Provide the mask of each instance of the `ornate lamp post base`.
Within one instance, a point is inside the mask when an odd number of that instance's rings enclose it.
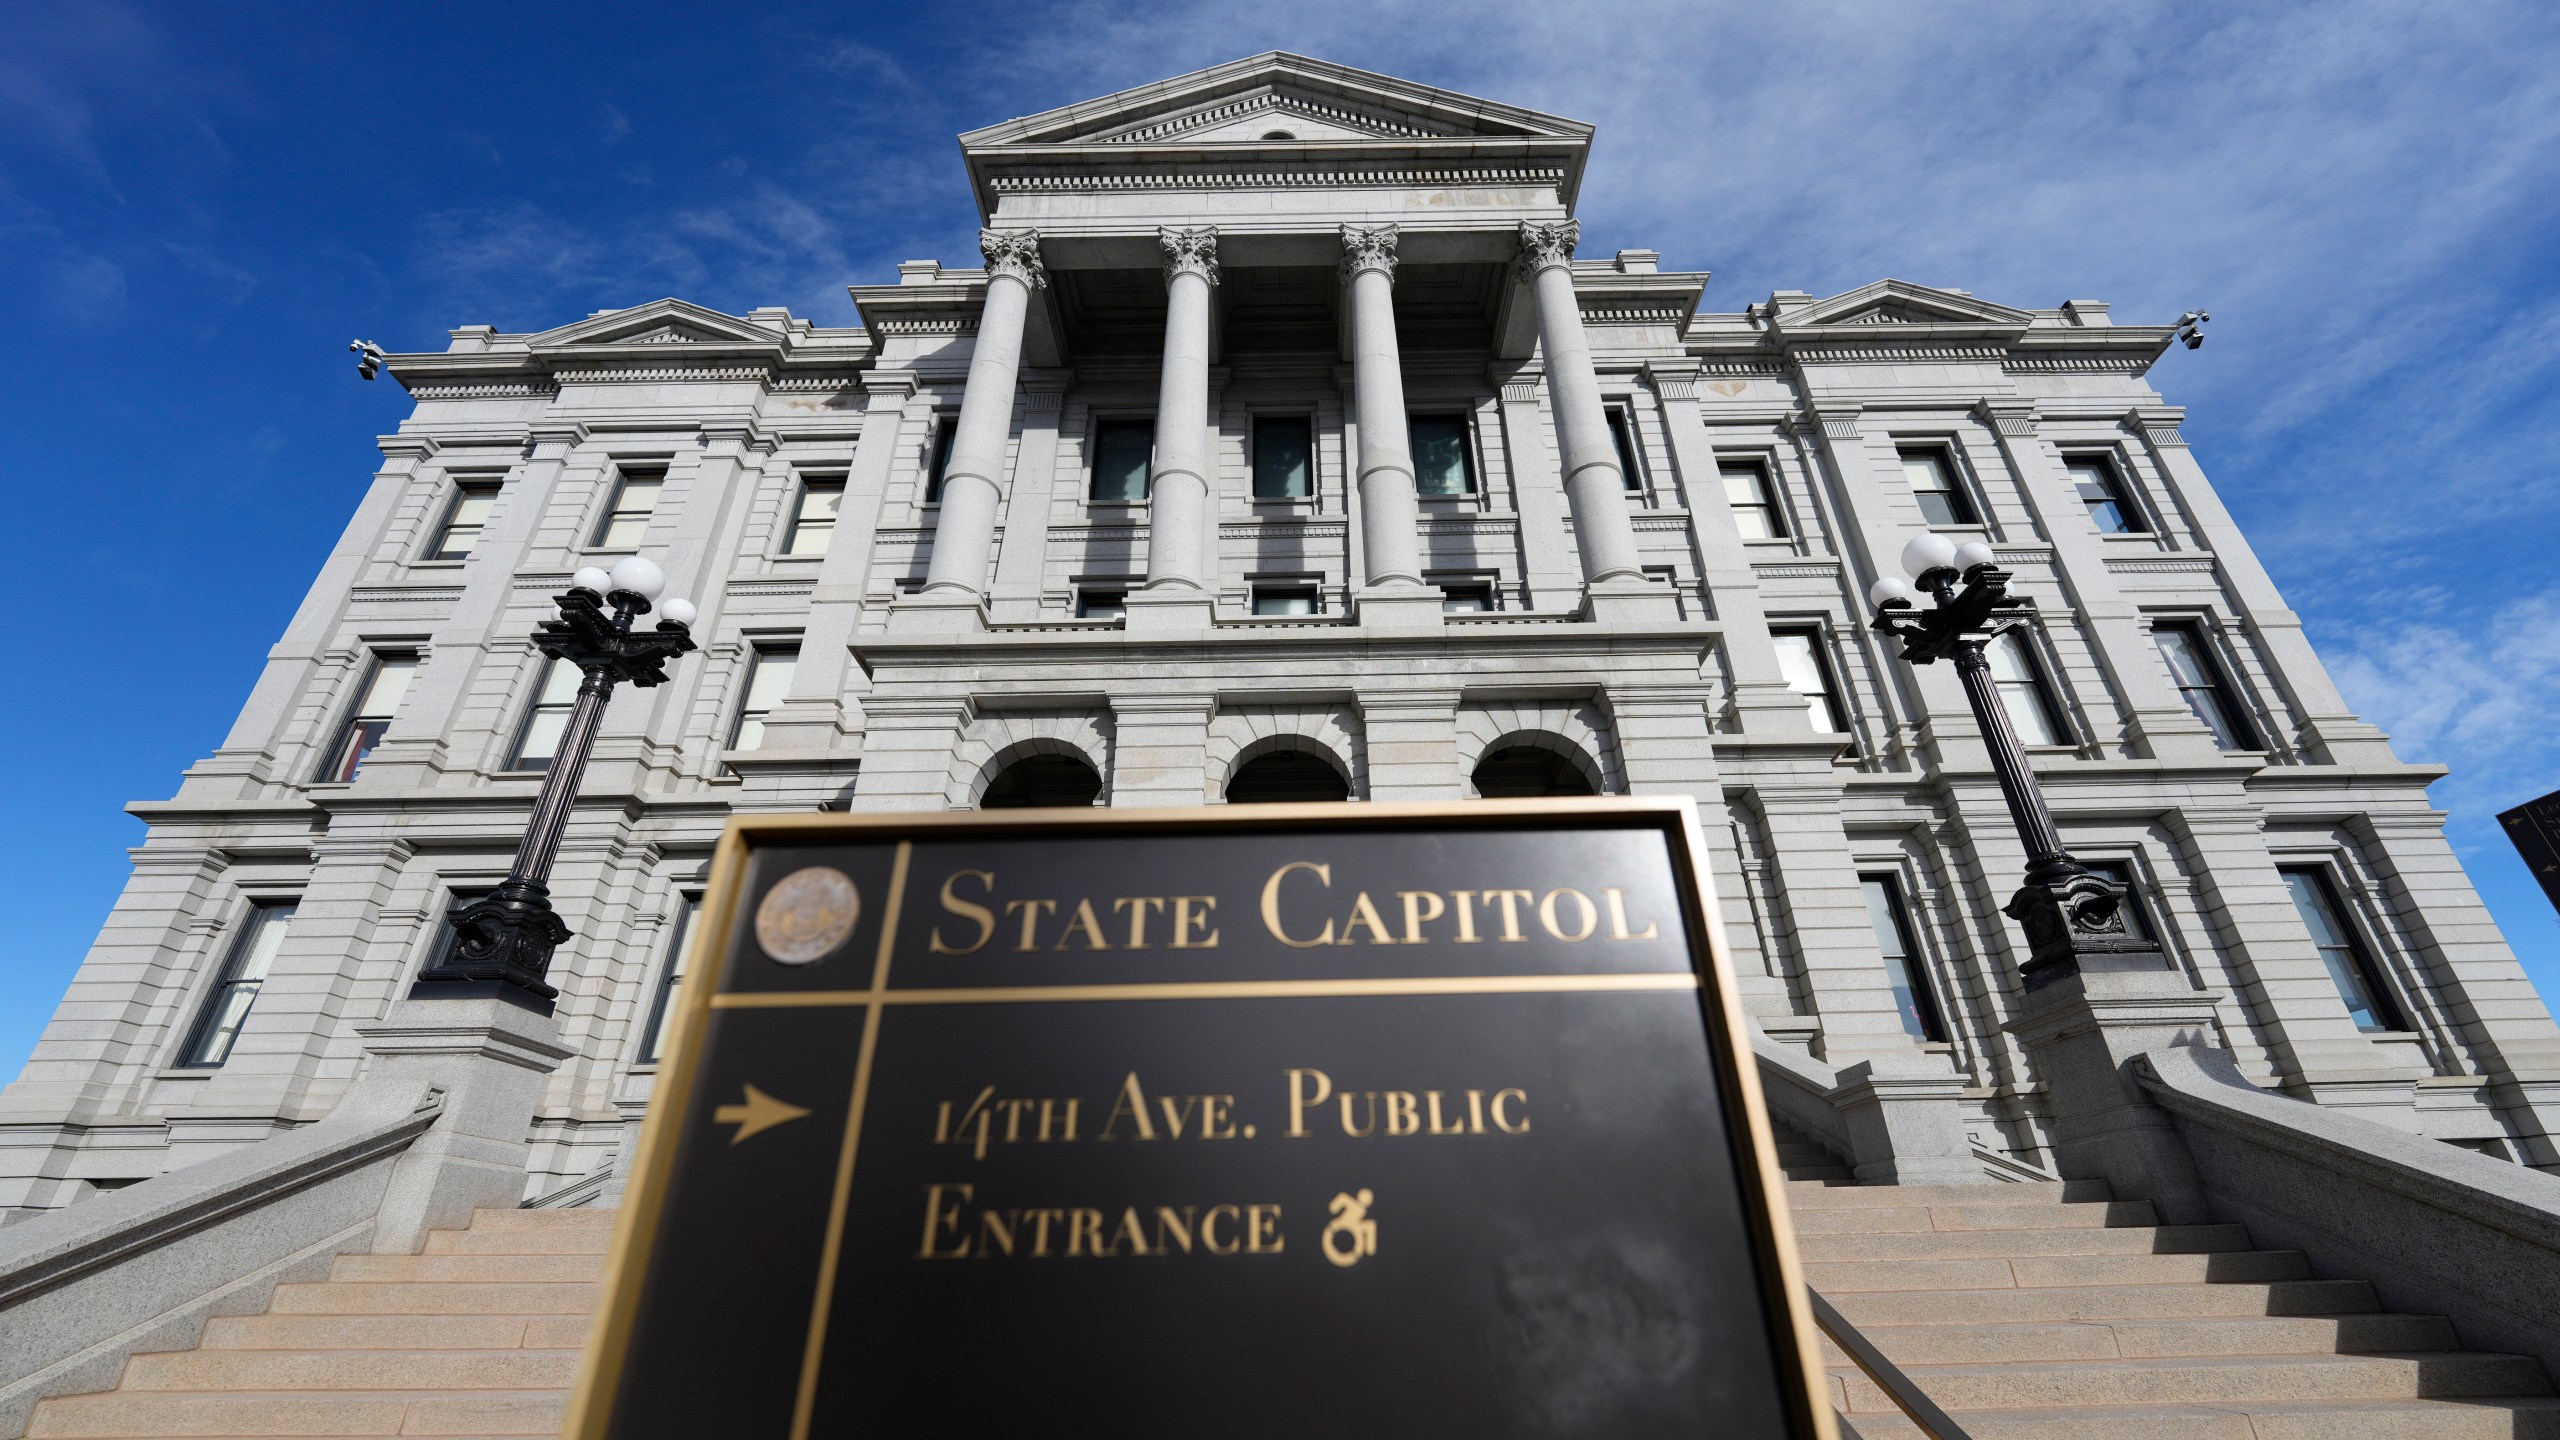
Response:
[[[572,934],[550,906],[546,884],[532,879],[512,878],[453,917],[457,938],[448,959],[421,975],[411,990],[411,998],[467,998],[494,995],[546,1015],[559,991],[544,979],[554,950]]]

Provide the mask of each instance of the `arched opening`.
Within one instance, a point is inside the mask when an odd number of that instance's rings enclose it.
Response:
[[[1279,750],[1259,756],[1238,767],[1231,776],[1224,796],[1229,803],[1340,802],[1351,798],[1345,777],[1321,756],[1302,750]]]
[[[1478,763],[1473,774],[1474,787],[1481,798],[1581,797],[1597,793],[1589,777],[1568,756],[1551,749],[1518,745],[1489,750]]]
[[[1284,141],[1297,139],[1293,132],[1286,130],[1273,130],[1264,133],[1260,138],[1265,141]]]
[[[1052,807],[1084,807],[1096,804],[1103,784],[1097,771],[1081,757],[1056,754],[1038,754],[1021,757],[1008,765],[991,780],[979,802],[981,809]]]

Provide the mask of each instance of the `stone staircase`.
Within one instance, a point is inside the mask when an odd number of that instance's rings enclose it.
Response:
[[[2366,1281],[2312,1279],[2300,1253],[2255,1250],[2239,1225],[2160,1226],[2148,1202],[2113,1202],[2101,1182],[1967,1186],[1834,1186],[1812,1179],[1788,1186],[1807,1280],[1977,1440],[2481,1440],[2560,1436],[2560,1403],[2539,1360],[2464,1350],[2444,1317],[2384,1313]],[[1921,1435],[1881,1390],[1826,1342],[1834,1402],[1863,1440]]]
[[[287,1437],[417,1435],[476,1437],[557,1435],[593,1311],[615,1211],[590,1209],[480,1210],[468,1231],[435,1231],[422,1255],[342,1255],[326,1282],[280,1285],[266,1314],[213,1319],[194,1350],[136,1355],[113,1392],[44,1400],[26,1432],[31,1437]]]
[[[2560,1402],[2537,1360],[2465,1351],[2445,1318],[2383,1313],[2364,1281],[2311,1279],[2299,1254],[2253,1250],[2240,1226],[2160,1226],[2147,1202],[2115,1202],[2094,1182],[1943,1187],[1852,1186],[1835,1160],[1801,1137],[1781,1137],[1807,1279],[1979,1440],[2560,1440]],[[43,1401],[30,1437],[528,1436],[557,1434],[593,1307],[613,1210],[482,1210],[467,1231],[436,1232],[423,1255],[340,1257],[326,1282],[279,1286],[267,1314],[214,1319],[196,1349],[134,1356],[115,1391]],[[1836,1350],[1826,1357],[1845,1433],[1876,1440],[1920,1433]]]

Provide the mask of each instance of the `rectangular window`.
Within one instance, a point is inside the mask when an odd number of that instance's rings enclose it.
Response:
[[[1418,493],[1424,496],[1462,496],[1474,493],[1475,486],[1467,423],[1465,416],[1408,416],[1408,434],[1415,470]]]
[[[1926,522],[1934,526],[1970,526],[1980,523],[1971,502],[1957,482],[1953,464],[1946,452],[1936,449],[1912,449],[1899,452],[1901,466],[1914,492]]]
[[[2164,623],[2154,626],[2154,637],[2176,686],[2192,712],[2212,732],[2220,748],[2227,750],[2259,749],[2254,734],[2198,626],[2191,623]]]
[[[321,778],[325,782],[344,783],[354,781],[366,756],[379,744],[389,726],[418,662],[413,655],[378,655],[355,709],[350,713]]]
[[[296,908],[293,903],[260,903],[250,910],[225,959],[224,965],[182,1053],[180,1065],[200,1069],[224,1065],[285,937]]]
[[[2066,470],[2093,523],[2100,532],[2110,534],[2143,533],[2149,530],[2137,507],[2130,502],[2114,463],[2104,455],[2065,456]]]
[[[1312,421],[1306,416],[1256,416],[1252,424],[1252,448],[1253,497],[1258,500],[1300,499],[1312,496]]]
[[[1125,616],[1125,590],[1118,588],[1079,588],[1076,593],[1076,617],[1080,619],[1119,619]]]
[[[618,482],[610,505],[601,520],[592,544],[593,548],[626,550],[637,548],[646,532],[659,500],[664,478],[662,472],[626,471]]]
[[[1632,422],[1629,412],[1625,408],[1612,406],[1606,409],[1607,421],[1621,472],[1623,487],[1630,492],[1641,492],[1643,488],[1642,475],[1638,463]]]
[[[425,558],[442,561],[462,560],[471,555],[479,543],[499,493],[499,485],[481,482],[460,485],[448,506],[436,539]]]
[[[2387,989],[2380,982],[2373,959],[2346,918],[2326,874],[2316,869],[2286,869],[2281,872],[2298,912],[2320,954],[2343,1003],[2359,1029],[2368,1032],[2402,1031],[2408,1029]]]
[[[2122,911],[2128,933],[2135,939],[2148,940],[2156,938],[2140,893],[2134,883],[2132,871],[2128,862],[2105,860],[2082,860],[2083,868],[2126,888],[2126,895]]]
[[[939,419],[936,425],[928,459],[925,488],[922,503],[929,505],[940,503],[943,484],[956,440],[957,418],[945,416]]]
[[[734,750],[755,750],[761,748],[766,718],[788,698],[796,672],[797,646],[757,650],[754,655],[743,699],[734,728],[730,748]]]
[[[1498,607],[1494,584],[1488,581],[1443,581],[1438,583],[1443,592],[1443,613],[1483,613],[1495,611]]]
[[[1319,595],[1317,587],[1311,584],[1260,584],[1252,588],[1252,613],[1257,616],[1311,616],[1318,613]]]
[[[811,477],[804,481],[783,549],[785,556],[824,556],[829,549],[839,516],[845,485],[842,477]]]
[[[1926,975],[1926,966],[1916,944],[1896,879],[1890,875],[1865,875],[1860,877],[1874,932],[1905,1031],[1914,1038],[1928,1042],[1944,1041],[1947,1035]]]
[[[1849,728],[1818,630],[1773,630],[1772,637],[1783,679],[1805,699],[1813,728],[1828,733],[1846,733]]]
[[[1784,538],[1787,533],[1766,466],[1758,462],[1724,462],[1719,465],[1719,474],[1741,538],[1752,540]]]
[[[1101,421],[1097,431],[1091,481],[1090,498],[1094,503],[1142,503],[1147,499],[1154,426],[1150,419],[1112,419]]]
[[[2025,745],[2050,746],[2070,744],[2067,731],[2024,634],[2014,629],[1999,634],[1985,648],[1991,674],[2019,740]]]
[[[534,701],[526,715],[507,768],[520,771],[548,771],[555,757],[582,682],[582,673],[576,665],[546,656]]]
[[[636,1063],[654,1065],[663,1058],[666,1022],[676,988],[684,973],[686,944],[700,905],[699,897],[680,897],[660,982],[655,989]]]

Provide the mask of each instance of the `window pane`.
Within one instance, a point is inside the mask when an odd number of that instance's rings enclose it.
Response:
[[[244,935],[229,980],[261,980],[266,977],[285,937],[295,910],[294,906],[260,906],[252,911],[248,931]]]
[[[797,649],[757,652],[742,704],[731,749],[752,750],[762,747],[766,717],[787,698],[796,672]]]
[[[1896,887],[1886,877],[1860,877],[1874,933],[1903,1024],[1908,1035],[1928,1042],[1944,1039],[1933,998],[1920,974],[1920,966],[1901,909]]]
[[[1120,590],[1080,590],[1077,594],[1077,618],[1122,618],[1125,614],[1125,592]]]
[[[1101,423],[1097,437],[1091,497],[1096,502],[1141,502],[1147,498],[1148,469],[1152,455],[1153,421],[1135,420],[1112,420]]]
[[[1466,421],[1460,416],[1408,417],[1408,430],[1419,494],[1429,496],[1454,496],[1472,493]]]
[[[1833,701],[1818,649],[1819,639],[1812,633],[1797,631],[1779,631],[1771,634],[1782,676],[1789,686],[1805,697],[1810,719],[1815,729],[1826,732],[1837,732],[1846,730],[1845,719]]]
[[[1969,504],[1955,485],[1952,470],[1944,456],[1934,451],[1901,452],[1901,464],[1925,518],[1931,525],[1968,525],[1976,523]]]
[[[815,556],[827,553],[838,516],[843,492],[842,482],[812,482],[804,485],[784,553],[796,556]]]
[[[2013,630],[2002,634],[1986,647],[1986,657],[2003,702],[2021,742],[2030,745],[2058,745],[2068,743],[2060,730],[2049,698],[2020,633]]]
[[[1720,476],[1741,537],[1747,540],[1781,538],[1784,532],[1778,522],[1774,500],[1765,471],[1755,463],[1720,466]]]
[[[683,975],[686,946],[700,903],[697,897],[682,897],[675,918],[661,980],[653,997],[638,1058],[639,1063],[656,1064],[663,1058],[667,1018],[675,990]]]
[[[2163,625],[2154,630],[2156,642],[2178,688],[2195,716],[2212,732],[2220,748],[2228,750],[2252,749],[2252,736],[2240,720],[2237,710],[2205,652],[2201,638],[2188,627]]]
[[[225,1063],[258,992],[256,983],[222,985],[215,993],[202,1030],[185,1061],[191,1066],[216,1067]]]
[[[1253,494],[1257,499],[1304,498],[1312,495],[1312,452],[1311,421],[1306,417],[1258,417],[1253,424]]]
[[[1443,584],[1443,613],[1467,613],[1490,612],[1496,609],[1492,586],[1485,583]]]
[[[411,678],[417,663],[413,657],[386,657],[380,660],[357,712],[360,717],[387,719],[394,714]]]
[[[2284,871],[2284,878],[2296,907],[2352,1020],[2364,1031],[2386,1031],[2404,1028],[2387,998],[2378,996],[2369,976],[2369,964],[2360,943],[2335,910],[2328,888],[2316,872]]]
[[[1292,616],[1313,615],[1317,613],[1317,593],[1311,587],[1273,587],[1256,589],[1253,594],[1253,614],[1265,616]]]
[[[1641,491],[1642,481],[1632,434],[1632,424],[1627,411],[1611,407],[1607,412],[1609,426],[1624,486],[1629,491]]]
[[[557,753],[569,716],[567,708],[537,707],[529,714],[519,746],[510,768],[521,770],[547,770]]]
[[[461,489],[456,496],[430,559],[466,559],[475,548],[494,506],[497,491],[487,486]]]
[[[928,461],[923,503],[932,504],[939,502],[950,459],[956,441],[957,417],[945,417],[938,421]]]
[[[2145,528],[2124,504],[2118,480],[2111,466],[2098,456],[2066,459],[2066,468],[2096,527],[2103,533],[2134,533]]]
[[[655,474],[636,473],[625,476],[619,484],[595,543],[598,548],[636,548],[645,532],[660,495],[663,478]]]

